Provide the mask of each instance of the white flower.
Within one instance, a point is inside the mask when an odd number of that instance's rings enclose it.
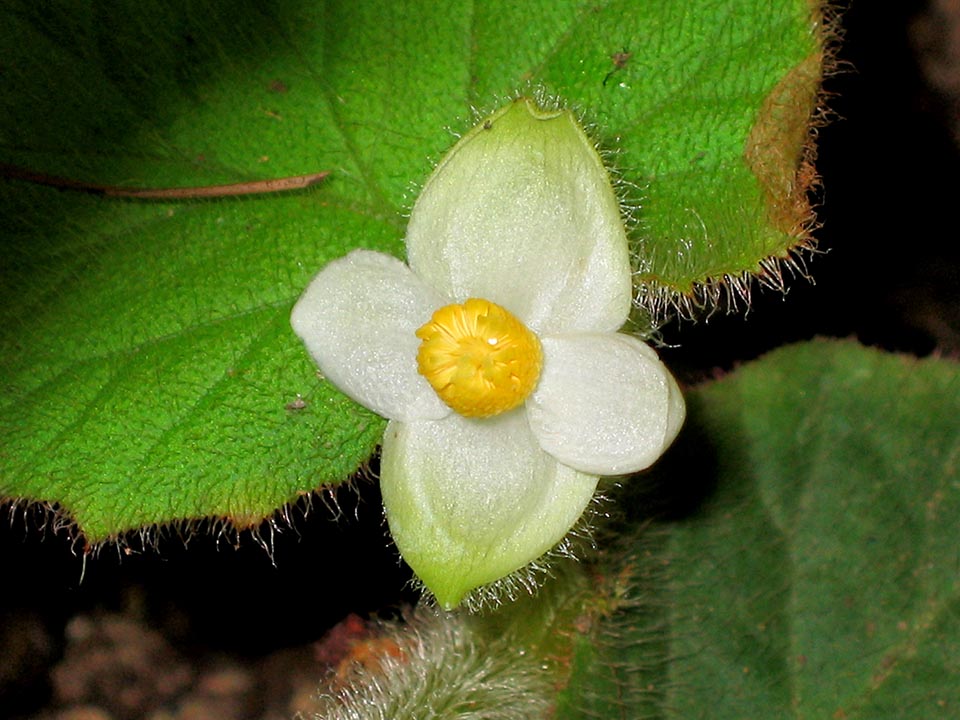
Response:
[[[292,324],[325,376],[351,398],[390,420],[382,445],[381,486],[388,523],[402,556],[445,608],[459,604],[467,592],[525,566],[559,542],[579,518],[594,493],[599,476],[633,473],[651,465],[673,440],[684,418],[684,403],[676,383],[651,348],[634,337],[619,332],[631,308],[631,267],[619,206],[601,159],[569,111],[543,111],[529,100],[519,100],[503,108],[462,138],[441,162],[418,199],[409,222],[406,240],[409,265],[384,254],[359,249],[325,266],[293,309]]]

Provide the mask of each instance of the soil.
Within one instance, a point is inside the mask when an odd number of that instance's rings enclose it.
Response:
[[[338,672],[358,654],[376,626],[371,620],[398,616],[417,599],[408,584],[410,575],[386,537],[379,496],[373,480],[339,490],[335,507],[318,503],[285,527],[278,526],[265,544],[248,532],[231,540],[200,527],[186,546],[181,535],[157,537],[155,545],[136,551],[110,548],[85,559],[64,534],[42,529],[42,514],[36,509],[11,513],[10,522],[0,527],[0,549],[7,564],[0,619],[0,718],[35,718],[39,720],[188,720],[193,718],[274,719],[308,716],[322,679]]]

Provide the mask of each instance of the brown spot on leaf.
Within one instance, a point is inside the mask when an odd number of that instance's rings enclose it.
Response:
[[[605,86],[612,76],[619,70],[625,67],[632,56],[632,53],[628,52],[625,50],[613,53],[610,57],[614,65],[614,67],[605,77],[602,84]]]
[[[306,400],[305,402],[299,393],[295,399],[285,405],[285,408],[289,411],[297,411],[305,409],[307,406]]]
[[[819,51],[812,54],[790,70],[774,88],[764,101],[759,114],[748,136],[744,152],[745,159],[750,169],[759,181],[764,192],[771,224],[782,232],[799,239],[805,239],[814,222],[808,192],[817,186],[819,180],[814,167],[815,153],[813,130],[818,121],[816,110],[820,92],[823,53]]]
[[[611,55],[611,59],[616,69],[621,69],[626,66],[633,54],[624,50],[625,51],[616,52]]]

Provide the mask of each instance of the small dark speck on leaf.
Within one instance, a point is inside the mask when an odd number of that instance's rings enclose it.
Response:
[[[605,77],[602,84],[605,86],[611,77],[619,70],[625,67],[632,56],[632,53],[625,50],[613,53],[610,57],[614,67]]]
[[[621,69],[626,66],[633,54],[624,50],[611,55],[611,59],[614,63],[615,69]]]
[[[297,411],[305,409],[307,407],[307,403],[303,399],[299,393],[296,398],[292,401],[286,404],[285,408],[290,411]]]
[[[488,130],[492,129],[493,124],[491,120],[486,120],[483,124],[483,129]]]
[[[275,79],[270,82],[268,87],[269,91],[275,93],[279,94],[283,94],[287,93],[289,88],[281,79]]]

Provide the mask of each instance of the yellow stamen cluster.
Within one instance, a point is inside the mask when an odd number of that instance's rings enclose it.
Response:
[[[490,417],[520,406],[535,388],[542,368],[542,351],[538,337],[506,309],[487,300],[472,298],[461,304],[447,305],[437,310],[429,321],[415,332],[422,341],[417,355],[418,369],[448,406],[465,417]]]

